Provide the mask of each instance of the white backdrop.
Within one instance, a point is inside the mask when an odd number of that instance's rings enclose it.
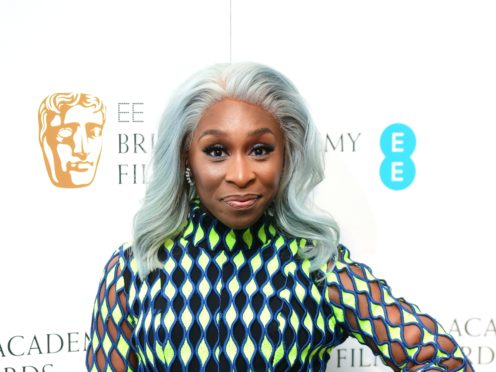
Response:
[[[0,372],[83,371],[86,340],[94,297],[104,263],[119,244],[130,239],[132,217],[144,192],[140,171],[134,184],[133,166],[139,171],[147,160],[154,128],[172,90],[190,74],[207,65],[218,62],[253,61],[267,64],[286,74],[298,86],[327,142],[327,178],[318,191],[318,202],[334,214],[342,229],[342,242],[350,248],[353,258],[372,267],[376,275],[386,279],[397,296],[403,296],[437,318],[470,355],[477,371],[496,370],[496,301],[494,297],[496,178],[494,174],[496,123],[496,29],[494,1],[463,1],[374,1],[232,0],[231,12],[229,0],[151,2],[123,1],[4,1],[0,5],[0,107],[2,112],[0,217],[3,241],[0,259]],[[43,98],[54,92],[89,92],[101,98],[108,108],[103,137],[104,145],[95,181],[90,186],[77,189],[56,188],[49,180],[38,141],[37,110]],[[417,143],[412,159],[416,168],[415,180],[404,190],[394,191],[385,186],[378,173],[384,157],[379,143],[383,131],[392,123],[404,123],[413,130]],[[334,351],[328,369],[343,371],[386,371],[362,345],[350,340]],[[143,135],[143,151],[123,153],[118,141]],[[117,110],[129,109],[136,102],[142,122],[120,123]],[[119,180],[119,168],[128,173]]]

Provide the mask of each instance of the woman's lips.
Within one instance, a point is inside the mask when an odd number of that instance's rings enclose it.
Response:
[[[250,208],[258,201],[259,197],[260,196],[239,197],[231,196],[223,199],[224,202],[231,207],[235,209],[246,209]]]

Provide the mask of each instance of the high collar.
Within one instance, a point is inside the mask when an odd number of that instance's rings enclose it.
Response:
[[[203,206],[197,197],[191,201],[187,224],[182,234],[183,238],[189,241],[198,247],[202,247],[213,251],[222,248],[230,251],[243,249],[244,250],[260,248],[264,246],[272,240],[277,234],[276,228],[274,226],[273,219],[268,213],[264,213],[253,225],[243,229],[232,229],[224,224],[214,216]]]

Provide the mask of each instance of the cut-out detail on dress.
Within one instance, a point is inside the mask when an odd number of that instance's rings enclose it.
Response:
[[[380,355],[385,363],[396,370],[413,370],[414,364],[424,364],[419,370],[470,370],[469,363],[456,343],[435,320],[419,311],[417,307],[393,296],[385,281],[375,278],[367,266],[352,261],[346,248],[341,246],[331,271],[319,270],[317,277],[309,271],[310,261],[299,259],[298,250],[307,240],[289,238],[278,233],[270,217],[265,215],[251,227],[243,230],[233,230],[224,225],[193,202],[187,223],[179,236],[165,243],[159,254],[164,267],[153,272],[143,281],[139,279],[136,262],[129,247],[123,246],[113,254],[106,266],[97,292],[86,362],[90,371],[202,370],[278,370],[324,371],[332,349],[351,335]]]

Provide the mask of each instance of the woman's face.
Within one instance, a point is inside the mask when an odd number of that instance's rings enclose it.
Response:
[[[279,124],[271,114],[258,106],[231,99],[224,99],[206,110],[193,134],[192,142],[187,155],[187,161],[192,172],[196,190],[204,207],[224,224],[234,229],[242,229],[255,223],[261,216],[278,191],[284,160],[284,139],[282,130]]]

